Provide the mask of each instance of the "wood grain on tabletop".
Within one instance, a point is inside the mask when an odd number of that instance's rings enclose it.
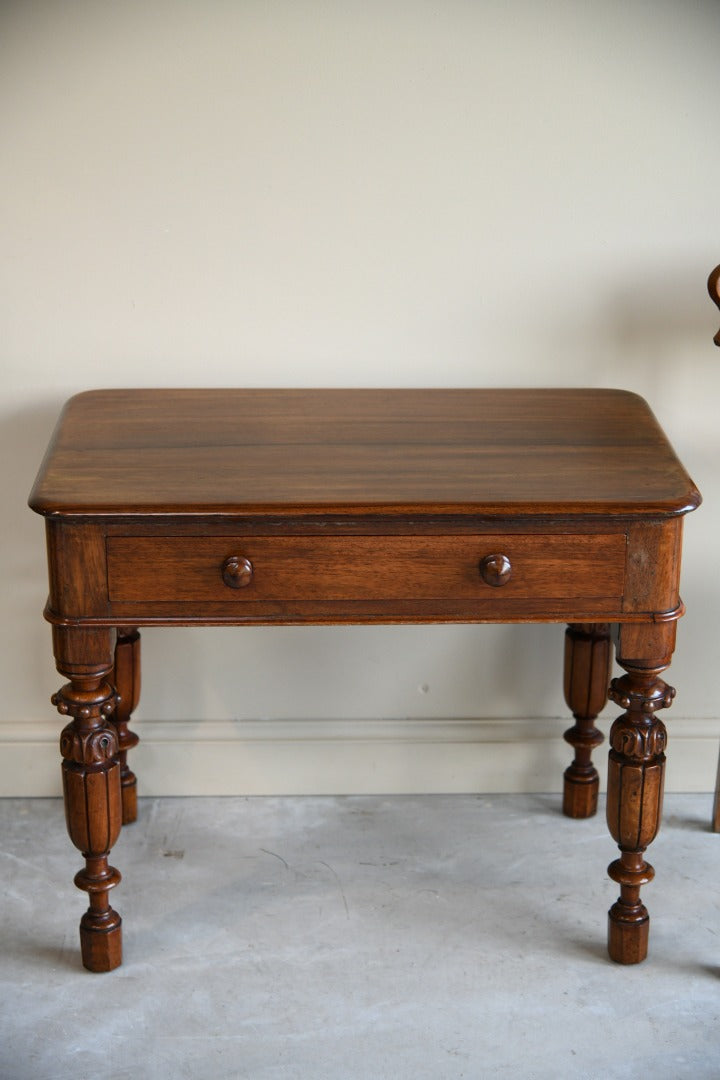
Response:
[[[679,513],[698,503],[698,494],[645,402],[634,394],[611,390],[126,390],[89,391],[69,400],[29,501],[39,513],[120,512],[188,513],[191,508],[216,513],[308,512],[421,511],[431,505],[435,513],[558,513]]]

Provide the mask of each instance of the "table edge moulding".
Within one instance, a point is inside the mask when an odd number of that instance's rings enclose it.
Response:
[[[552,622],[565,624],[564,695],[574,721],[565,736],[575,755],[564,776],[563,812],[572,818],[590,817],[597,809],[599,779],[591,755],[603,738],[593,723],[609,697],[623,710],[610,731],[607,821],[621,854],[608,868],[621,893],[609,913],[609,954],[620,963],[638,963],[647,953],[649,917],[639,891],[654,875],[643,855],[660,827],[667,729],[656,714],[671,704],[675,692],[661,678],[673,655],[677,620],[683,611],[679,590],[682,519],[701,499],[643,398],[625,391],[598,389],[255,390],[121,389],[80,393],[65,405],[29,499],[31,508],[45,517],[49,575],[48,618],[57,668],[67,681],[52,700],[66,721],[60,742],[67,827],[86,864],[74,881],[90,898],[80,926],[82,961],[92,971],[109,971],[121,963],[121,919],[108,898],[121,876],[108,860],[122,826],[137,819],[136,781],[127,757],[138,740],[129,725],[140,694],[140,627],[151,625],[232,625]],[[610,681],[612,649],[625,674]]]

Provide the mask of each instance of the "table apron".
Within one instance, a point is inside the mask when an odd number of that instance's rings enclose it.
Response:
[[[46,616],[57,625],[125,626],[158,624],[235,625],[298,623],[569,622],[653,621],[676,618],[680,608],[678,585],[681,518],[644,522],[607,523],[603,531],[595,521],[587,530],[580,524],[551,527],[448,533],[309,534],[198,529],[164,535],[158,522],[154,533],[129,523],[92,521],[48,523],[50,594]]]

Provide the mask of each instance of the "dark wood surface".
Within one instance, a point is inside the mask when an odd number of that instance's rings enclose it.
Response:
[[[622,533],[594,535],[592,548],[583,534],[431,536],[329,536],[289,537],[245,536],[195,537],[190,544],[187,536],[159,537],[120,536],[108,538],[108,593],[111,601],[214,601],[246,606],[266,600],[463,599],[497,598],[499,587],[507,598],[614,598],[617,605],[623,593],[626,540]],[[512,570],[506,581],[488,582],[479,563],[497,549]],[[229,584],[221,570],[230,552],[236,552],[248,567],[246,584],[239,588]]]
[[[679,584],[683,515],[701,499],[645,402],[633,394],[610,390],[107,390],[73,397],[62,415],[30,498],[31,508],[46,516],[50,592],[46,616],[52,624],[55,664],[68,681],[52,699],[67,722],[61,741],[68,831],[87,862],[74,881],[91,899],[80,928],[83,963],[92,971],[110,970],[121,962],[121,919],[108,900],[121,875],[107,861],[121,828],[137,817],[136,780],[127,759],[138,738],[128,727],[140,690],[140,626],[154,624],[566,621],[565,694],[576,723],[565,735],[576,755],[565,775],[564,811],[571,817],[588,817],[597,809],[598,777],[590,756],[602,738],[593,723],[607,697],[612,625],[623,676],[612,683],[609,696],[624,710],[610,732],[608,824],[621,852],[609,871],[621,892],[609,915],[609,955],[619,963],[637,963],[646,955],[649,919],[638,892],[654,873],[643,854],[660,826],[666,733],[655,712],[671,704],[673,693],[660,677],[670,663],[681,606]]]
[[[708,281],[708,291],[714,303],[720,308],[720,264],[711,272]],[[720,330],[714,335],[714,341],[716,345],[720,346]]]
[[[563,812],[571,818],[586,818],[596,814],[599,791],[599,775],[592,762],[591,753],[604,741],[601,733],[593,723],[607,702],[612,660],[610,624],[575,624],[568,627],[565,639],[564,690],[566,702],[574,717],[576,723],[564,733],[564,738],[575,749],[575,758],[564,774]]]
[[[698,494],[646,403],[634,394],[612,390],[115,390],[87,392],[69,400],[29,502],[42,514],[207,512],[229,514],[360,512],[482,514],[679,514],[698,505]]]

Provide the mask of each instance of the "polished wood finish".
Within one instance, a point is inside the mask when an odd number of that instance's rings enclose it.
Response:
[[[484,582],[493,587],[502,587],[509,583],[513,575],[513,566],[508,555],[504,553],[497,553],[483,557],[480,562],[480,574]],[[556,587],[554,579],[552,584],[553,592]]]
[[[720,308],[720,264],[711,272],[708,281],[708,291],[714,303]],[[719,329],[714,338],[714,343],[720,347],[720,331]]]
[[[501,600],[537,598],[607,600],[617,607],[622,598],[626,541],[624,534],[594,535],[591,548],[585,535],[430,536],[212,537],[110,537],[107,543],[108,599],[135,612],[148,604],[192,601],[249,606],[254,614],[276,611],[278,601],[465,600],[498,602],[499,594],[488,586],[505,585]],[[500,543],[512,560],[513,572],[500,581],[487,567],[487,547]],[[228,572],[229,565],[240,568],[233,575]],[[244,580],[235,580],[244,570]]]
[[[76,882],[90,893],[91,905],[81,927],[84,964],[105,971],[120,962],[120,921],[107,899],[119,876],[106,861],[122,821],[136,818],[135,781],[126,758],[136,739],[127,726],[139,695],[139,626],[421,622],[568,622],[564,692],[576,722],[566,736],[576,753],[565,779],[564,810],[573,817],[595,812],[598,779],[590,755],[599,738],[592,722],[606,700],[611,625],[616,625],[625,675],[613,692],[626,710],[613,730],[610,771],[613,799],[610,828],[622,851],[611,872],[622,892],[611,913],[610,952],[620,963],[636,962],[646,949],[647,921],[638,890],[651,873],[642,855],[659,823],[662,759],[659,721],[648,717],[668,694],[658,675],[670,661],[676,621],[682,612],[679,589],[682,519],[701,499],[644,401],[631,393],[605,390],[120,390],[88,392],[71,399],[61,416],[29,501],[46,519],[50,589],[47,609],[58,668],[69,680],[56,702],[73,719],[62,739],[69,829],[88,864]]]
[[[108,632],[83,630],[73,633],[56,630],[54,634],[57,668],[71,680],[51,698],[59,713],[72,719],[62,732],[60,742],[66,822],[70,838],[86,860],[86,867],[75,876],[75,885],[89,894],[89,906],[80,923],[81,956],[84,966],[91,971],[108,971],[120,965],[122,953],[122,919],[109,903],[108,893],[121,879],[118,871],[108,863],[109,854],[119,835],[122,823],[121,769],[116,729],[110,720],[117,702],[117,694],[108,680],[111,670]]]
[[[492,517],[569,514],[650,516],[685,512],[697,506],[697,494],[648,407],[637,395],[615,390],[462,390],[423,390],[140,390],[90,391],[69,401],[32,495],[32,507],[42,514],[209,514],[227,516],[269,514],[366,514],[375,510],[386,517],[427,512]]]
[[[245,557],[232,555],[224,559],[220,569],[224,584],[233,589],[245,588],[250,584],[253,578],[254,570],[253,564]],[[121,574],[123,567],[120,562],[120,568]]]
[[[604,741],[602,735],[593,723],[607,702],[612,656],[609,623],[572,625],[566,630],[565,645],[564,687],[566,703],[573,713],[576,724],[565,732],[564,738],[575,750],[574,760],[564,773],[563,812],[571,818],[586,818],[594,815],[597,810],[599,787],[599,776],[592,762],[592,751]]]
[[[119,750],[118,757],[121,766],[122,824],[127,825],[137,820],[137,778],[128,765],[127,753],[139,743],[138,735],[128,729],[132,712],[138,707],[141,682],[140,651],[140,634],[136,628],[119,628],[114,655],[114,666],[113,679],[118,695],[115,711],[111,719],[117,732]]]
[[[661,818],[667,738],[666,725],[656,717],[657,710],[670,707],[676,692],[659,677],[670,663],[675,639],[675,624],[665,624],[659,649],[649,648],[647,639],[635,634],[625,635],[621,629],[617,658],[627,674],[612,681],[609,692],[612,700],[626,711],[616,719],[611,729],[607,797],[607,821],[611,834],[618,844],[622,855],[608,867],[609,876],[620,885],[620,896],[609,912],[609,954],[613,960],[625,964],[641,962],[647,954],[649,922],[648,912],[640,900],[640,887],[654,879],[654,870],[644,859],[644,852],[657,834]]]

